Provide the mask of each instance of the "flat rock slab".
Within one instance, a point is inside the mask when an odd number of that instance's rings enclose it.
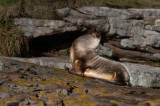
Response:
[[[127,68],[130,78],[130,84],[131,82],[132,86],[136,86],[149,87],[160,87],[160,69],[159,67],[155,67],[147,65],[136,64],[132,63],[123,63],[123,65]]]
[[[155,67],[147,65],[138,64],[126,62],[125,63],[121,63],[127,70],[129,74],[130,78],[130,82],[132,86],[136,86],[149,87],[153,87],[160,88],[160,69],[159,67]],[[65,67],[70,67],[71,64],[70,61],[69,57],[40,57],[38,58],[13,58],[11,59],[19,60],[25,62],[33,63],[38,65],[52,67],[60,69],[65,69]]]
[[[71,63],[70,59],[68,58],[70,57],[42,57],[28,58],[24,58],[14,57],[9,58],[12,59],[17,60],[25,62],[32,63],[43,66],[48,66],[49,67],[61,69],[65,69],[65,67],[70,67]],[[10,57],[5,57],[8,58]]]
[[[38,105],[46,106],[63,105],[71,106],[76,105],[91,105],[95,106],[100,105],[117,105],[121,106],[134,105],[144,106],[149,105],[160,105],[160,90],[158,89],[147,88],[137,87],[133,87],[114,85],[100,80],[77,76],[69,73],[65,70],[61,70],[59,69],[46,67],[33,64],[26,63],[11,59],[8,59],[0,57],[0,60],[3,64],[3,70],[0,71],[0,106],[7,105],[23,106],[29,104],[29,106]]]

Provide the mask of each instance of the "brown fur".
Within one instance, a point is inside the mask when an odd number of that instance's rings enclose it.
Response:
[[[89,34],[84,35],[78,38],[73,42],[71,47],[70,54],[72,64],[71,71],[83,76],[97,78],[106,80],[114,83],[124,85],[122,84],[127,84],[129,80],[129,76],[127,71],[124,66],[117,62],[102,58],[103,57],[98,56],[95,54],[95,50],[98,46],[100,42],[100,37],[98,31],[100,29],[96,28],[91,28],[91,31],[90,29]]]

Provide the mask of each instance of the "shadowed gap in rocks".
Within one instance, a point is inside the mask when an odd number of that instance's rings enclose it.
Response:
[[[87,32],[75,31],[73,32],[67,32],[58,34],[43,36],[38,37],[34,38],[31,38],[30,41],[30,50],[32,51],[31,55],[35,57],[43,56],[42,54],[46,52],[50,52],[57,51],[62,49],[66,49],[70,48],[71,45],[74,40],[81,35],[82,35]]]

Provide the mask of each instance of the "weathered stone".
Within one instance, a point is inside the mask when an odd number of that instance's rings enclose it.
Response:
[[[124,39],[120,41],[122,42],[120,43],[122,47],[127,48],[133,49],[134,48],[134,44],[132,40],[128,39]]]
[[[109,34],[112,35],[118,35],[123,37],[126,36],[131,36],[129,35],[130,31],[131,27],[132,27],[130,22],[122,19],[120,18],[112,18],[109,20],[110,26]]]
[[[153,67],[145,65],[134,64],[132,63],[133,64],[129,63],[123,63],[127,70],[130,76],[130,84],[131,82],[132,86],[136,86],[151,87],[159,87],[160,85],[159,81],[160,79],[160,69],[158,68]]]
[[[55,57],[46,58],[48,57],[42,57],[40,58],[13,58],[13,59],[26,62],[33,63],[38,65],[52,67],[61,69],[65,69],[65,67],[70,67],[70,62],[69,57],[62,57],[64,58],[60,57],[59,58],[57,57],[58,58]]]
[[[101,45],[99,45],[99,46],[96,50],[96,52],[98,55],[112,57],[113,55],[113,50],[112,50],[109,48],[105,47]]]
[[[154,29],[155,31],[160,32],[160,26],[155,26]]]
[[[83,13],[88,15],[101,16],[107,16],[107,15],[110,10],[110,8],[106,7],[83,7],[78,10]]]
[[[79,9],[79,11],[85,14],[89,15],[98,16],[103,17],[101,16],[108,17],[119,17],[121,15],[122,18],[126,18],[128,15],[127,11],[123,9],[119,10],[120,9],[116,9],[105,7],[83,7]]]
[[[19,106],[25,106],[29,105],[34,106],[45,106],[44,102],[42,101],[36,101],[29,98],[25,98],[25,100],[19,103]]]
[[[159,30],[160,32],[159,24],[159,20],[160,10],[158,9],[117,9],[105,7],[81,7],[83,8],[75,9],[65,8],[61,9],[57,9],[57,12],[62,15],[63,19],[64,20],[48,20],[20,18],[20,19],[16,18],[14,22],[18,27],[19,28],[23,30],[25,35],[28,36],[38,37],[39,36],[54,35],[58,33],[62,33],[70,31],[77,31],[82,29],[82,28],[78,26],[81,26],[91,25],[100,26],[102,32],[106,33],[106,35],[105,39],[112,42],[111,40],[117,41],[116,42],[116,44],[120,44],[119,47],[125,49],[131,48],[140,51],[144,51],[147,46],[153,47],[156,49],[160,47],[159,42]],[[121,40],[119,43],[119,38],[121,38]],[[86,30],[85,27],[83,31]],[[72,35],[71,38],[72,40]]]
[[[87,15],[72,9],[70,11],[70,17],[77,18],[81,18],[86,19],[90,17],[90,18],[92,17]]]
[[[145,28],[147,30],[152,30],[150,31],[154,30],[154,27],[150,25],[146,25]]]
[[[98,79],[93,79],[84,77],[76,76],[78,75],[69,74],[68,71],[56,69],[54,68],[44,67],[33,64],[18,61],[4,57],[0,57],[0,59],[5,65],[4,69],[9,71],[5,74],[8,75],[3,84],[3,89],[0,85],[0,105],[5,105],[19,101],[19,106],[23,106],[28,105],[36,106],[38,105],[42,106],[49,105],[47,106],[58,105],[82,105],[80,106],[87,105],[104,105],[108,104],[115,105],[142,105],[146,105],[146,103],[159,104],[160,93],[159,89],[146,88],[138,87],[133,87],[115,85]],[[130,69],[133,69],[130,73],[133,74],[131,81],[134,85],[134,75],[136,76],[135,80],[139,85],[143,80],[146,85],[146,79],[152,79],[150,80],[158,79],[159,75],[155,77],[155,73],[159,73],[158,68],[154,68],[149,71],[150,67],[142,65],[143,69],[139,71],[139,65],[127,63],[123,63],[126,67],[130,67]],[[24,70],[14,71],[15,67],[26,69],[29,66],[28,72],[32,72],[35,71],[39,73],[36,75],[30,73],[27,74],[22,72]],[[13,73],[21,73],[22,77],[13,80],[9,77],[13,75]],[[68,86],[73,87],[73,91],[68,94],[69,90],[68,91]],[[142,77],[139,73],[142,71],[146,78]],[[148,75],[153,74],[153,78]],[[8,86],[11,84],[16,84],[12,86]],[[152,82],[152,86],[156,83]],[[7,94],[8,95],[4,95],[4,93]],[[133,67],[135,67],[136,71]],[[144,84],[141,85],[144,86]],[[159,80],[155,81],[156,82]]]
[[[10,96],[11,95],[3,90],[4,89],[3,87],[1,89],[2,89],[2,92],[0,91],[0,98],[4,99],[4,98],[10,98],[11,96]],[[3,89],[2,89],[3,88]],[[6,88],[5,89],[6,89]]]
[[[72,25],[69,23],[65,22],[61,20],[47,20],[37,19],[23,18],[17,19],[17,17],[14,21],[14,23],[17,27],[18,25],[18,28],[23,30],[24,31],[24,35],[30,37],[35,37],[47,35],[51,35],[59,33],[61,33],[69,31],[75,31],[77,30],[76,26]]]
[[[62,100],[56,100],[54,101],[50,101],[46,103],[46,106],[63,106],[64,105]]]
[[[120,64],[124,64],[124,65],[126,68],[130,76],[130,83],[133,85],[131,86],[135,86],[152,87],[160,87],[160,69],[155,67],[144,65],[129,63],[122,63]],[[58,64],[57,62],[59,62],[59,64],[69,64],[68,65],[67,67],[70,67],[70,62],[69,58],[66,58],[65,60],[58,58],[53,59],[47,58],[49,59],[45,58],[43,58],[40,60],[43,60],[43,63],[45,63],[45,65],[45,66],[54,67],[52,66],[57,67],[58,67]],[[62,92],[64,95],[69,93],[68,92],[68,91],[64,89],[60,89],[56,92]],[[13,58],[15,59],[26,62],[30,62],[25,59],[19,58]],[[160,56],[158,53],[157,55],[156,53],[155,58],[159,58]],[[65,67],[66,66],[62,65],[63,66],[58,68],[65,69]],[[37,60],[36,59],[35,57],[34,61],[38,60],[39,62],[40,58],[37,58]],[[51,66],[51,62],[53,63],[57,63],[57,64],[52,64]],[[44,64],[40,64],[39,63],[37,64],[42,65],[44,66]]]
[[[0,72],[3,71],[3,64],[0,60]]]
[[[64,8],[62,9],[57,9],[57,12],[63,17],[65,17],[69,15],[70,8]]]
[[[108,43],[104,43],[104,46],[111,49],[113,52],[113,57],[122,58],[126,58],[134,60],[132,61],[136,60],[140,60],[138,61],[145,60],[147,63],[147,60],[158,61],[160,60],[159,56],[157,55],[160,54],[159,51],[156,50],[152,48],[149,48],[151,49],[147,51],[152,53],[146,53],[132,50],[131,52],[131,50],[127,50],[120,48],[114,46]],[[146,52],[148,48],[145,49],[144,47],[144,51],[146,50]],[[156,55],[157,56],[154,55],[155,53]],[[141,48],[142,49],[143,51],[143,48]],[[150,52],[153,51],[155,52]],[[159,53],[156,53],[157,52]]]
[[[160,26],[160,19],[156,19],[155,22],[155,26]]]
[[[149,45],[153,47],[160,47],[160,34],[154,31],[150,31],[146,30],[145,29],[143,38],[142,43],[143,41],[142,45],[143,47]]]

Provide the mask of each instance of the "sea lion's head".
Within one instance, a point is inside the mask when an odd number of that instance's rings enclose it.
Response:
[[[93,34],[93,37],[98,38],[100,39],[102,34],[101,34],[101,30],[100,27],[97,26],[91,26],[90,30],[89,31],[90,34]],[[94,33],[94,34],[93,33]]]

